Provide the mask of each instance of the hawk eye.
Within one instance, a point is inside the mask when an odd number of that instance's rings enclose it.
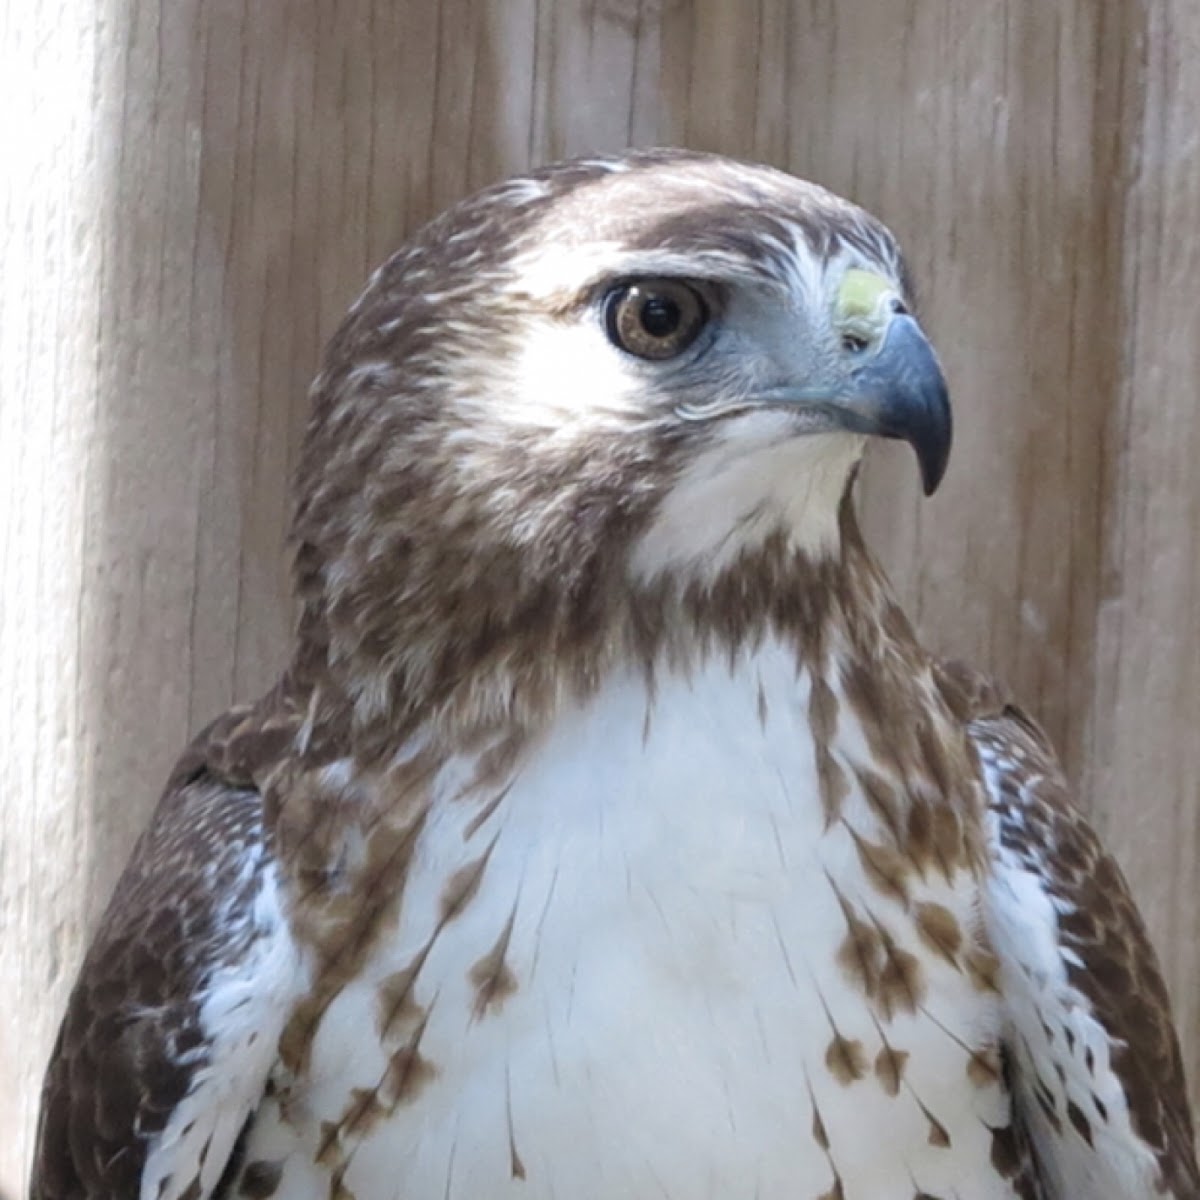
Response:
[[[607,334],[612,343],[629,354],[648,360],[665,360],[681,354],[696,340],[709,318],[708,307],[700,293],[691,285],[672,279],[647,279],[621,285],[608,294],[605,305],[605,319]]]

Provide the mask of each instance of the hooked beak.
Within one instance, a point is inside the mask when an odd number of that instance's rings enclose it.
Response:
[[[851,431],[908,441],[917,455],[926,496],[934,493],[945,473],[952,440],[952,420],[946,384],[935,353],[916,320],[905,311],[891,282],[871,272],[852,268],[845,273],[836,298],[833,319],[840,333],[854,348],[849,351],[857,360],[828,398],[827,414],[834,424]]]
[[[850,373],[846,386],[829,400],[829,415],[845,429],[866,434],[905,440],[913,447],[920,466],[925,495],[933,495],[945,473],[952,441],[952,419],[946,384],[935,353],[916,320],[905,312],[891,314],[877,349],[863,351],[865,362]]]

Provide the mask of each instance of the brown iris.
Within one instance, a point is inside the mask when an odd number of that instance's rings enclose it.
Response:
[[[606,330],[612,343],[630,354],[647,360],[665,360],[679,355],[694,342],[704,327],[709,317],[708,307],[699,292],[689,284],[672,279],[647,279],[621,285],[608,295],[605,308]]]

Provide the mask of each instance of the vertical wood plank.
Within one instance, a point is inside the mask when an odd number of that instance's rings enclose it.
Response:
[[[1131,177],[1122,233],[1127,252],[1119,285],[1121,376],[1116,395],[1114,463],[1106,479],[1105,546],[1095,649],[1095,684],[1089,703],[1090,739],[1083,776],[1102,835],[1129,871],[1157,945],[1162,949],[1194,1096],[1200,1095],[1200,744],[1200,472],[1200,193],[1200,91],[1193,68],[1200,51],[1200,13],[1193,4],[1176,2],[1146,6],[1144,28],[1125,42],[1120,81],[1137,121],[1130,149]]]
[[[102,298],[101,201],[103,192],[102,145],[97,119],[97,34],[93,23],[50,5],[32,22],[6,9],[0,36],[0,101],[7,116],[5,170],[0,175],[0,350],[7,365],[0,383],[0,798],[0,988],[5,998],[0,1016],[0,1192],[21,1195],[32,1102],[62,996],[61,981],[78,963],[89,898],[86,889],[93,811],[84,781],[87,771],[88,712],[77,690],[85,651],[80,633],[85,609],[88,469],[95,459],[97,328]]]

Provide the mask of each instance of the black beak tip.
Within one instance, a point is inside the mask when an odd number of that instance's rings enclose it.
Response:
[[[924,420],[917,425],[913,442],[920,464],[925,497],[932,496],[939,486],[947,470],[953,439],[953,423],[948,391],[944,378],[935,363],[936,381],[929,390]]]
[[[920,467],[924,493],[927,498],[936,492],[944,477],[947,469],[951,442],[948,424],[946,432],[942,437],[926,439],[922,443],[914,445]]]

